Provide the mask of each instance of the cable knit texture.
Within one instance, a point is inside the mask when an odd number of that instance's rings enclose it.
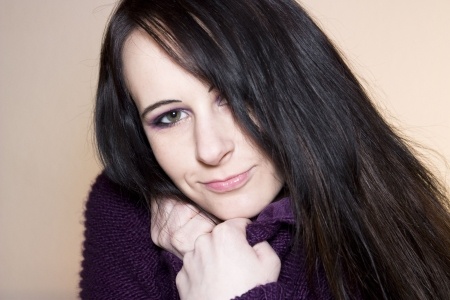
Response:
[[[146,205],[113,183],[104,175],[100,175],[93,186],[86,205],[85,218],[85,236],[80,286],[80,298],[85,299],[154,299],[175,300],[179,298],[174,279],[182,266],[182,261],[170,253],[154,245],[150,237],[150,215]],[[280,258],[282,263],[280,275],[277,282],[255,287],[244,294],[235,298],[239,300],[256,299],[278,300],[285,299],[332,299],[327,282],[320,271],[308,282],[304,257],[300,251],[293,251],[291,245],[291,231],[294,220],[287,197],[269,205],[247,228],[247,239],[251,246],[265,240],[268,241]]]

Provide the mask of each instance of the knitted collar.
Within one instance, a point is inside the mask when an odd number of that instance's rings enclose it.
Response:
[[[247,226],[246,232],[248,241],[251,246],[263,241],[268,241],[271,245],[277,254],[281,258],[288,252],[291,245],[291,233],[290,229],[295,222],[293,213],[290,204],[290,198],[283,198],[270,204],[254,219],[252,223]],[[182,268],[182,261],[177,257],[167,251],[163,251],[163,256],[167,262],[171,264],[176,274]]]

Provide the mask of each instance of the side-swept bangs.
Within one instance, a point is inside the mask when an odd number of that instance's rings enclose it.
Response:
[[[226,99],[238,123],[261,150],[279,165],[282,148],[274,142],[283,127],[276,116],[284,111],[279,105],[286,101],[283,98],[292,100],[287,84],[291,86],[298,74],[292,73],[293,67],[288,52],[292,50],[293,45],[292,36],[286,35],[286,29],[280,11],[291,12],[296,19],[301,17],[296,10],[300,8],[279,7],[293,5],[289,2],[271,3],[274,1],[123,1],[117,8],[111,19],[104,39],[96,111],[96,129],[99,151],[107,172],[113,179],[130,189],[152,195],[173,195],[176,190],[156,162],[144,134],[136,108],[127,90],[122,70],[122,47],[133,30],[140,29],[145,30],[176,63],[201,80],[218,90]],[[148,182],[152,182],[152,187],[147,189]]]

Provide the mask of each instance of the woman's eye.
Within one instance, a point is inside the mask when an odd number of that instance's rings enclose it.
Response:
[[[160,119],[158,123],[167,124],[172,124],[177,122],[187,117],[187,113],[180,110],[173,110],[175,111],[171,111],[164,115]]]
[[[227,100],[220,94],[217,97],[216,101],[217,101],[218,106],[224,106],[228,104]]]

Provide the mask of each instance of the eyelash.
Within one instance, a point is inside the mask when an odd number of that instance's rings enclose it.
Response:
[[[154,126],[160,128],[166,128],[171,127],[176,125],[180,122],[184,120],[187,116],[187,114],[184,110],[180,109],[175,109],[164,113],[159,116],[153,121],[151,122],[152,126]],[[181,113],[182,115],[177,121],[171,122],[163,122],[163,119],[167,117],[172,113]]]
[[[223,96],[220,92],[217,96],[216,101],[218,106],[224,106],[228,105],[228,101]]]
[[[159,128],[166,128],[171,127],[176,125],[183,120],[187,117],[185,116],[176,121],[172,122],[162,122],[163,119],[169,116],[169,114],[176,112],[188,115],[187,114],[184,110],[180,109],[176,109],[168,111],[162,114],[156,118],[151,123],[152,126]],[[221,95],[223,94],[218,94],[216,100],[217,105],[220,106],[224,106],[228,105],[228,101]]]

